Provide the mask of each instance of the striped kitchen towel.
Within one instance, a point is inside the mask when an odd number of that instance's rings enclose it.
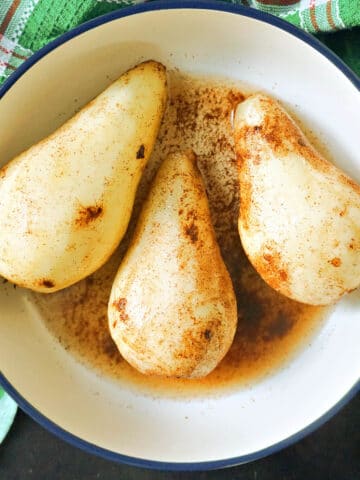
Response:
[[[278,16],[311,33],[325,32],[329,32],[352,27],[360,25],[360,0],[263,0],[248,0],[247,4],[252,7],[259,9]],[[235,0],[231,3],[241,3]]]
[[[0,0],[0,84],[26,59],[34,52],[64,32],[92,18],[120,8],[142,2],[140,0]],[[321,38],[340,54],[347,63],[360,74],[360,0],[228,0],[229,3],[246,5],[278,16],[311,33],[328,32],[358,27],[341,35],[337,34],[337,40],[330,35]]]

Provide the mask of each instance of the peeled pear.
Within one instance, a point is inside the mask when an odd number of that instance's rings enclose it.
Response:
[[[89,275],[105,263],[120,242],[127,228],[139,180],[153,148],[164,110],[167,95],[165,66],[153,61],[147,61],[128,71],[56,131],[18,156],[0,170],[0,274],[16,284],[40,292],[53,292],[66,287]]]
[[[209,207],[204,185],[193,152],[171,154],[163,163],[158,172],[140,216],[133,239],[114,280],[108,308],[109,329],[113,339],[123,357],[134,367],[144,374],[189,378],[204,377],[215,368],[230,348],[237,324],[237,305],[231,279],[221,256],[211,221]]]
[[[252,264],[264,280],[272,287],[284,295],[303,303],[317,305],[327,305],[336,301],[347,292],[357,288],[360,283],[360,187],[340,170],[316,152],[297,125],[276,101],[262,94],[256,94],[237,106],[234,118],[235,145],[239,163],[240,197],[239,231],[243,247]]]

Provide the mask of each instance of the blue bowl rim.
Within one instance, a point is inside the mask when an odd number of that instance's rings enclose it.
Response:
[[[360,91],[360,79],[343,61],[316,38],[293,25],[279,18],[264,12],[240,5],[229,4],[213,0],[156,0],[151,2],[139,4],[117,10],[93,19],[63,34],[36,52],[17,69],[4,83],[0,88],[0,100],[22,75],[46,55],[69,40],[87,31],[117,19],[140,13],[159,10],[182,9],[203,9],[231,13],[252,18],[274,26],[291,34],[312,47],[333,63],[353,84]],[[21,409],[42,426],[66,442],[91,454],[95,454],[108,460],[126,464],[131,466],[166,471],[200,471],[211,470],[234,466],[264,458],[285,448],[300,440],[320,427],[342,409],[360,390],[360,380],[330,409],[312,423],[296,433],[277,443],[258,451],[245,455],[212,461],[198,462],[168,462],[156,461],[124,455],[98,446],[82,439],[61,428],[35,408],[12,386],[0,370],[0,384],[17,403]]]

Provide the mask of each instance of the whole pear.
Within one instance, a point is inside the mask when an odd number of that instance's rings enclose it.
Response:
[[[165,67],[154,61],[147,61],[128,71],[56,131],[18,156],[0,170],[0,274],[16,284],[40,292],[52,292],[66,287],[89,275],[105,263],[121,240],[127,228],[139,180],[153,147],[162,117],[167,96]]]
[[[193,152],[169,155],[160,168],[139,219],[135,233],[128,251],[121,264],[113,284],[108,311],[110,333],[123,357],[133,366],[144,374],[191,378],[205,376],[214,369],[227,352],[232,343],[237,323],[237,304],[231,280],[221,256],[211,221],[209,207],[204,185]]]
[[[234,117],[235,144],[239,163],[240,198],[239,232],[244,249],[253,266],[269,285],[284,295],[303,303],[318,305],[327,305],[336,301],[347,292],[357,288],[360,283],[360,187],[334,165],[321,156],[312,146],[299,128],[277,101],[258,93],[238,105]]]

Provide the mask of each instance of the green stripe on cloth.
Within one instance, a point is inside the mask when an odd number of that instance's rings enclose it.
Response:
[[[59,0],[55,2],[52,0],[41,0],[35,8],[33,13],[26,24],[20,39],[20,43],[35,51],[61,34],[76,25],[82,23],[88,19],[88,11],[95,2],[92,0],[73,1]]]
[[[356,26],[360,26],[360,0],[340,0],[337,2],[333,2],[334,4],[338,4],[339,18],[340,16],[341,22],[339,25],[340,28],[351,28]]]
[[[119,3],[109,3],[105,1],[89,0],[57,0],[55,3],[54,0],[40,0],[26,26],[20,39],[20,43],[35,51],[37,50],[61,34],[90,19],[126,6],[132,5],[134,2],[130,0]]]

